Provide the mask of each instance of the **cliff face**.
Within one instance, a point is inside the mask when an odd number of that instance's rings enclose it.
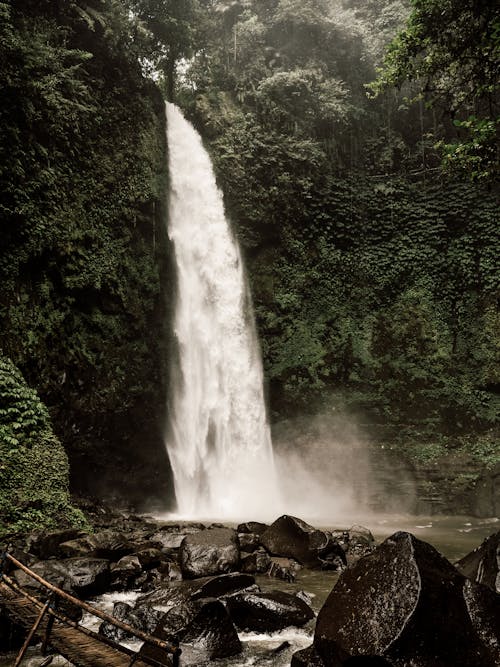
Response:
[[[73,489],[101,493],[116,492],[128,498],[144,497],[144,479],[150,495],[167,499],[170,487],[161,433],[165,400],[165,324],[169,301],[169,258],[164,224],[166,188],[164,108],[159,90],[142,75],[127,24],[127,15],[105,4],[91,11],[85,3],[26,2],[20,7],[0,2],[0,77],[3,87],[0,115],[0,169],[2,220],[0,275],[0,321],[2,351],[12,359],[49,408],[55,431],[69,452]]]

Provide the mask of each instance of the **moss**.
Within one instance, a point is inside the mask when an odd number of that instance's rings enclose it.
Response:
[[[71,506],[68,493],[69,465],[63,446],[53,434],[47,409],[34,390],[28,387],[19,371],[8,358],[0,356],[0,535],[23,532],[36,529],[66,526],[86,527],[86,520],[81,511]]]

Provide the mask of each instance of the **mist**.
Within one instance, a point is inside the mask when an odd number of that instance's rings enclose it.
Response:
[[[348,414],[325,413],[311,417],[300,417],[278,423],[273,429],[273,439],[278,481],[284,502],[288,513],[325,526],[344,525],[376,515],[412,513],[415,506],[415,485],[410,472],[390,453],[375,447],[368,434]]]

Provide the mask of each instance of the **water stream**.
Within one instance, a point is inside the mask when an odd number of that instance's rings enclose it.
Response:
[[[279,502],[270,434],[263,393],[263,373],[250,299],[240,252],[225,215],[222,194],[217,185],[210,158],[199,135],[174,104],[167,103],[167,134],[169,154],[170,189],[168,233],[174,248],[178,284],[174,323],[174,332],[178,347],[178,364],[173,376],[166,443],[174,475],[178,512],[181,516],[192,517],[210,516],[225,519],[242,516],[265,517],[275,512]]]

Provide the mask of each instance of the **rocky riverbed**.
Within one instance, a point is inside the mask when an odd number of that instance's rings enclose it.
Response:
[[[221,667],[243,665],[292,665],[296,667],[335,667],[366,664],[406,667],[496,667],[500,662],[500,532],[493,534],[485,543],[454,566],[427,543],[406,532],[397,532],[377,544],[369,529],[356,525],[348,529],[318,529],[296,517],[282,516],[269,525],[251,521],[234,527],[205,523],[161,521],[150,517],[116,514],[100,506],[93,513],[94,534],[74,530],[37,534],[12,542],[12,553],[44,578],[77,597],[88,600],[137,629],[181,645],[181,665],[203,666],[217,662]],[[133,646],[145,656],[168,662],[154,647],[139,644],[126,632],[87,614],[80,622],[110,639]],[[0,619],[0,649],[8,666],[24,635],[2,615]],[[35,582],[18,569],[10,575],[35,594],[40,592]],[[33,649],[24,666],[39,667],[44,659]],[[66,664],[54,656],[50,665]]]

